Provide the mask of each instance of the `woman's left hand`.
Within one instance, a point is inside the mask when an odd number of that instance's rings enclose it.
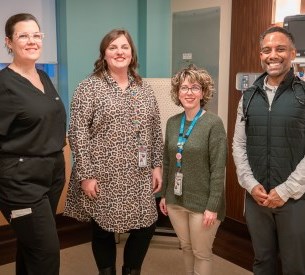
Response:
[[[208,227],[214,225],[214,224],[217,219],[217,212],[212,212],[208,210],[205,210],[203,216],[203,225],[204,227]]]
[[[152,171],[152,178],[153,192],[154,194],[160,191],[162,187],[162,172],[161,167],[155,167]]]

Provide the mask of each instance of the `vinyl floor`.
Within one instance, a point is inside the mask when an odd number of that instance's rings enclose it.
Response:
[[[169,236],[154,236],[142,267],[141,275],[184,275],[182,252],[179,248],[179,242],[177,237]],[[75,246],[61,250],[61,268],[60,275],[98,275],[98,271],[95,264],[91,250],[91,243],[86,243],[84,244]],[[224,259],[214,255],[213,262],[213,275],[252,275],[253,273],[234,264]],[[120,237],[120,241],[117,245],[117,275],[121,274],[121,270],[123,253],[123,249],[127,235],[123,233]],[[4,265],[0,266],[0,275],[14,275],[15,273],[14,263]]]

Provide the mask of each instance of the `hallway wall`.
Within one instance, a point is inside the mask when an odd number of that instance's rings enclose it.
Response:
[[[76,0],[56,0],[58,43],[59,75],[58,79],[59,85],[59,91],[64,101],[69,116],[69,107],[72,96],[77,85],[81,81],[92,72],[94,63],[99,58],[99,47],[102,37],[111,30],[115,28],[123,28],[129,31],[133,39],[138,52],[140,67],[140,72],[143,77],[169,77],[171,73],[170,70],[170,58],[171,54],[170,43],[170,0],[156,0],[152,1],[144,0],[131,0],[127,1],[119,0],[92,0],[88,1]]]

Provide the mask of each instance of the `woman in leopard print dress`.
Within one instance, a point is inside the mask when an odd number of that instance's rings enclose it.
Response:
[[[74,94],[71,106],[71,117],[69,133],[69,139],[74,158],[74,164],[65,207],[65,215],[84,221],[91,221],[93,233],[92,238],[92,249],[100,274],[115,274],[116,250],[114,232],[122,233],[126,231],[130,233],[124,249],[124,257],[123,274],[140,274],[140,269],[154,231],[157,218],[157,213],[154,193],[160,191],[162,180],[161,171],[163,146],[159,111],[155,97],[151,88],[136,72],[137,65],[137,57],[135,48],[129,33],[124,30],[113,30],[104,37],[100,46],[100,57],[95,63],[95,68],[93,74],[79,84]]]

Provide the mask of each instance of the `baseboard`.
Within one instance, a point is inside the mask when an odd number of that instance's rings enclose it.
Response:
[[[219,228],[214,242],[213,249],[214,254],[223,258],[229,261],[250,271],[254,270],[252,267],[254,258],[254,254],[249,233],[246,224],[237,221],[226,217],[224,221],[221,224]]]
[[[16,252],[16,241],[15,236],[13,231],[9,225],[5,225],[0,227],[0,256],[1,254],[0,261],[0,265],[2,265],[14,261]]]

